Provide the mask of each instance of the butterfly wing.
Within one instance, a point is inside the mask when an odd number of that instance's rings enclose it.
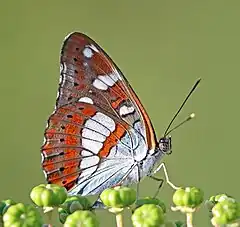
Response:
[[[105,188],[115,185],[122,181],[134,166],[134,160],[141,160],[146,156],[148,151],[155,149],[156,141],[154,131],[149,118],[141,103],[126,79],[118,68],[107,54],[91,39],[87,36],[76,32],[71,34],[65,39],[61,53],[61,57],[60,61],[61,67],[61,76],[55,112],[50,116],[45,133],[45,142],[42,148],[42,154],[43,158],[42,165],[48,182],[55,183],[65,186],[72,194],[94,194],[100,192]]]

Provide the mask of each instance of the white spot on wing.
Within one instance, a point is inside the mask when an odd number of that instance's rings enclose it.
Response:
[[[66,73],[67,69],[66,63],[64,62],[60,64],[60,73],[64,73],[62,74]]]
[[[43,153],[41,153],[41,162],[42,164],[45,158]]]
[[[91,58],[93,56],[93,52],[92,49],[91,49],[88,47],[87,47],[83,49],[83,55],[87,58]]]
[[[43,171],[44,175],[44,178],[47,179],[47,172],[45,171]]]
[[[60,79],[60,83],[65,84],[66,78],[67,76],[68,81],[71,81],[69,82],[74,83],[74,74],[75,66],[70,64],[71,65],[66,65],[66,64],[64,61],[60,66],[60,71],[61,69],[60,73],[61,73]]]
[[[108,75],[112,78],[113,81],[114,79],[115,83],[118,79],[121,79],[119,75],[116,73],[112,73]]]
[[[108,86],[100,80],[99,79],[95,79],[93,83],[93,86],[98,89],[103,90],[107,90],[108,88]]]
[[[146,136],[146,132],[144,127],[143,124],[139,121],[138,121],[134,123],[134,127],[139,133],[140,131],[140,133],[144,138]]]
[[[115,82],[110,76],[106,75],[102,75],[98,76],[99,79],[100,80],[109,86],[113,86],[115,83]]]
[[[46,142],[46,139],[44,135],[43,140],[43,144],[42,142],[43,146]],[[49,125],[47,121],[46,127],[47,129]],[[55,112],[54,110],[53,114]]]
[[[87,97],[82,97],[77,101],[80,102],[81,102],[93,104],[93,100],[91,98]]]
[[[87,149],[91,151],[96,154],[100,151],[103,146],[104,145],[100,142],[93,141],[88,139],[83,138],[82,141],[82,146]]]
[[[134,112],[134,107],[130,106],[132,107],[128,107],[124,105],[124,107],[123,105],[120,109],[120,115],[123,116],[121,115],[126,115],[130,114]]]
[[[60,65],[60,73],[63,71],[64,67],[62,63]]]
[[[110,130],[105,127],[97,122],[93,120],[91,118],[87,120],[85,124],[86,127],[90,129],[91,129],[95,130],[93,131],[102,132],[100,133],[106,136],[109,136],[110,134]]]
[[[85,150],[83,150],[82,149],[81,156],[85,157],[83,156],[90,156],[94,155],[90,152]]]
[[[108,128],[112,133],[115,129],[115,122],[112,120],[114,119],[112,119],[106,115],[100,112],[98,112],[91,118],[97,121]]]
[[[100,142],[104,142],[106,139],[107,138],[103,135],[99,134],[99,133],[94,131],[87,128],[84,128],[82,132],[82,136],[86,138],[87,138],[99,141]]]
[[[99,75],[98,78],[98,79],[104,83],[109,86],[113,86],[116,82],[117,80],[118,82],[118,78],[119,78],[117,74],[116,73],[112,73],[108,75],[107,74],[103,75]]]
[[[61,75],[59,79],[59,83],[62,84],[63,83],[64,85],[65,79],[65,74],[67,70],[67,68],[65,62],[64,62],[60,64],[60,73]]]
[[[99,160],[99,157],[94,155],[94,156],[89,157],[85,158],[81,161],[80,168],[82,168],[82,169],[90,167],[98,164]]]

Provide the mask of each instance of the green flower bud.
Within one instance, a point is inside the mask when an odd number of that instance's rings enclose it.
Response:
[[[175,191],[174,195],[173,196],[173,201],[176,206],[192,208],[196,208],[198,206],[202,203],[204,198],[203,196],[203,192],[199,189],[195,187],[186,187],[185,189],[181,188]]]
[[[162,224],[164,223],[165,218],[164,213],[161,207],[157,205],[153,204],[144,204],[135,210],[131,218],[132,219],[132,223],[134,227],[142,227],[140,226],[149,227],[158,227]]]
[[[240,218],[240,204],[235,201],[223,200],[225,201],[219,202],[213,207],[212,212],[213,217],[211,221],[212,221],[213,224],[223,225],[224,224],[229,224],[234,221]]]
[[[30,205],[25,205],[21,203],[16,203],[18,204],[12,205],[7,209],[7,210],[3,216],[4,227],[34,227],[41,227],[43,223],[42,217],[41,216],[37,209],[34,206]]]
[[[108,207],[117,208],[122,208],[127,207],[131,205],[135,202],[136,198],[136,191],[133,189],[126,187],[122,187],[118,186],[114,188],[110,188],[105,190],[101,193],[100,198],[104,204],[105,205]]]
[[[86,227],[98,227],[99,225],[99,223],[97,219],[95,213],[94,215],[91,211],[83,210],[78,210],[68,216],[63,226],[66,227],[79,227],[77,226]]]
[[[30,196],[32,200],[37,206],[42,207],[53,207],[58,206],[64,202],[66,200],[67,196],[67,192],[65,188],[55,184],[40,184],[32,189]]]

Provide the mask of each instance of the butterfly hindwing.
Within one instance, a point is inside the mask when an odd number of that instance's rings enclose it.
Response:
[[[52,183],[57,183],[63,185],[67,188],[69,183],[68,181],[71,176],[71,183],[76,180],[82,171],[88,172],[89,174],[94,172],[99,164],[100,159],[108,156],[111,148],[114,147],[126,132],[127,124],[115,121],[108,115],[103,113],[103,110],[89,103],[77,102],[78,103],[68,104],[57,109],[51,116],[48,121],[48,126],[45,132],[45,142],[42,148],[42,152],[44,159],[42,164],[47,176],[48,181]]]

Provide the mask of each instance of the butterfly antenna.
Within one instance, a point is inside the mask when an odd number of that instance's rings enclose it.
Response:
[[[176,129],[180,127],[182,125],[195,117],[195,113],[192,113],[188,116],[190,117],[188,117],[183,121],[176,126],[174,127],[166,133],[165,132],[165,136],[166,136]]]
[[[189,117],[184,121],[172,129],[168,132],[169,129],[176,118],[184,106],[187,101],[198,85],[200,83],[201,79],[198,79],[195,84],[192,88],[190,92],[189,92],[187,96],[178,110],[172,119],[167,128],[164,134],[164,137],[170,132],[175,129],[182,125],[184,123],[188,121],[194,117],[195,115],[195,114],[192,115],[192,113]],[[191,115],[194,116],[192,118]]]

